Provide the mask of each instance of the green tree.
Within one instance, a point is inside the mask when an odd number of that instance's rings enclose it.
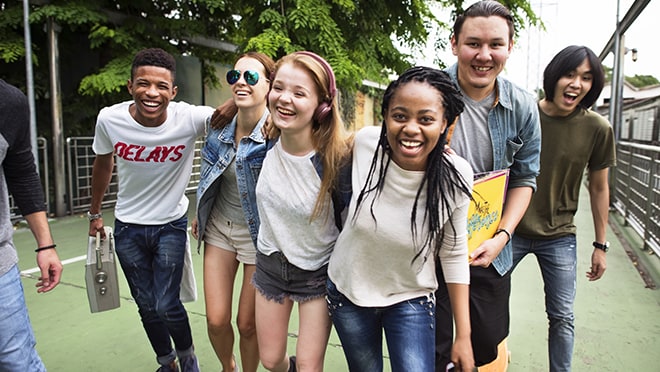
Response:
[[[65,135],[91,134],[95,117],[101,107],[129,98],[125,88],[130,71],[131,59],[135,52],[146,47],[160,47],[174,54],[193,55],[207,62],[232,61],[234,53],[202,45],[209,40],[221,40],[225,35],[237,33],[238,21],[232,16],[238,13],[235,2],[218,0],[165,0],[161,1],[143,0],[59,0],[45,1],[31,1],[30,8],[30,20],[33,52],[35,92],[41,133],[49,133],[48,125],[50,114],[48,98],[49,86],[48,53],[48,39],[43,27],[51,18],[59,28],[58,36],[63,114],[66,123]],[[21,1],[0,1],[0,34],[4,35],[0,42],[0,77],[25,90],[25,54],[23,30],[23,6]],[[218,83],[211,64],[205,64],[205,80],[211,84]]]
[[[150,0],[33,0],[30,5],[30,15],[36,95],[41,123],[49,117],[48,86],[48,43],[43,28],[49,18],[61,28],[58,34],[63,108],[66,125],[65,135],[91,134],[96,113],[101,107],[128,98],[125,88],[131,59],[136,51],[146,47],[160,47],[173,53],[195,56],[202,61],[205,83],[216,87],[219,83],[212,62],[231,63],[236,53],[245,50],[257,50],[276,58],[293,51],[303,49],[311,50],[325,56],[334,68],[339,87],[348,94],[358,88],[363,78],[385,83],[389,73],[402,71],[414,63],[412,54],[424,50],[430,29],[448,29],[454,18],[464,7],[464,0],[404,0],[392,1],[370,0]],[[21,1],[0,0],[0,77],[20,87],[25,87],[25,54],[23,34]],[[501,1],[513,10],[518,29],[540,23],[527,1],[519,0]],[[429,10],[431,6],[449,9],[447,19],[439,19]],[[237,45],[237,51],[226,46]]]
[[[660,84],[659,80],[653,76],[649,75],[637,75],[637,74],[631,77],[627,76],[626,75],[625,80],[634,86],[638,88],[646,87],[647,86]]]

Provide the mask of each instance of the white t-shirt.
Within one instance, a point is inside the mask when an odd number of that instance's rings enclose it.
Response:
[[[339,232],[335,224],[333,206],[328,197],[328,216],[320,216],[311,220],[312,213],[320,190],[321,180],[311,159],[316,153],[312,152],[303,156],[296,156],[286,153],[281,146],[280,141],[266,154],[256,187],[257,203],[260,220],[257,249],[266,256],[278,251],[283,253],[290,263],[302,269],[311,271],[318,269],[327,263]]]
[[[148,225],[159,225],[175,220],[187,213],[188,200],[184,193],[191,174],[195,139],[204,134],[206,120],[213,112],[213,108],[205,106],[196,106],[181,102],[169,102],[166,121],[158,127],[145,127],[133,119],[129,112],[129,107],[134,101],[127,101],[109,107],[103,108],[98,115],[92,150],[97,154],[115,153],[118,178],[118,192],[115,210],[115,217],[123,222]]]
[[[418,297],[427,296],[435,291],[437,284],[433,254],[429,254],[426,263],[423,256],[413,259],[420,250],[428,231],[428,221],[423,222],[425,212],[426,188],[420,195],[416,214],[417,242],[414,242],[411,230],[411,212],[424,172],[403,170],[393,160],[389,164],[382,192],[372,206],[376,221],[372,218],[371,208],[375,193],[371,191],[362,201],[359,212],[354,220],[356,201],[365,183],[380,134],[381,127],[366,127],[357,133],[353,152],[352,185],[353,192],[347,220],[337,241],[329,265],[328,274],[340,292],[356,305],[368,307],[387,306]],[[444,227],[444,237],[441,243],[440,258],[447,283],[469,283],[469,270],[467,252],[467,211],[469,204],[469,197],[457,190],[457,200],[450,202],[450,211],[441,211]],[[471,188],[473,176],[471,166],[463,159],[453,154],[450,159]],[[449,215],[456,231],[450,228]]]

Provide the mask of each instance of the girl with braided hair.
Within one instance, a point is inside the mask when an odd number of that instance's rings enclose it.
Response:
[[[382,334],[386,337],[392,371],[434,371],[435,304],[434,292],[438,285],[435,274],[435,264],[442,264],[456,321],[456,342],[454,346],[462,370],[470,370],[473,366],[468,305],[469,271],[467,257],[467,213],[471,195],[473,171],[465,160],[445,149],[448,128],[463,110],[462,96],[445,72],[429,67],[414,67],[404,73],[386,89],[382,104],[383,127],[366,127],[355,136],[352,169],[352,196],[345,225],[337,240],[328,268],[328,306],[351,371],[383,371]]]

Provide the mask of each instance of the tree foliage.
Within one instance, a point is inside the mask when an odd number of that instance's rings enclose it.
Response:
[[[202,61],[205,83],[216,86],[219,82],[212,63],[231,63],[238,52],[248,50],[261,51],[276,59],[292,51],[304,49],[323,55],[333,67],[340,87],[348,93],[357,89],[364,78],[384,83],[391,72],[400,72],[414,64],[412,54],[424,51],[430,30],[448,30],[456,14],[460,13],[465,5],[463,0],[394,0],[149,0],[33,0],[30,4],[30,19],[36,92],[40,110],[37,117],[49,117],[48,90],[49,75],[47,34],[43,30],[48,20],[52,19],[59,28],[58,37],[63,106],[67,135],[91,132],[95,115],[102,106],[128,98],[125,88],[131,59],[135,52],[146,47],[160,47],[172,53],[195,56]],[[0,78],[25,89],[25,57],[22,1],[0,0]],[[518,29],[540,23],[527,0],[507,0],[502,2],[513,10]],[[442,19],[431,12],[432,8],[448,9],[449,16]],[[218,46],[235,45],[238,49],[224,48]]]
[[[625,80],[634,86],[638,88],[654,85],[660,84],[659,80],[653,76],[649,75],[639,75],[635,74],[635,75],[631,77],[625,76]]]

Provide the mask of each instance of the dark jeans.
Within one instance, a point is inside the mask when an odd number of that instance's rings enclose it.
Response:
[[[116,252],[134,298],[138,307],[142,323],[153,349],[158,357],[166,357],[173,354],[170,338],[174,341],[177,351],[186,351],[192,347],[192,336],[187,313],[179,297],[184,260],[187,232],[187,216],[163,225],[145,225],[129,224],[116,220],[114,233]]]

